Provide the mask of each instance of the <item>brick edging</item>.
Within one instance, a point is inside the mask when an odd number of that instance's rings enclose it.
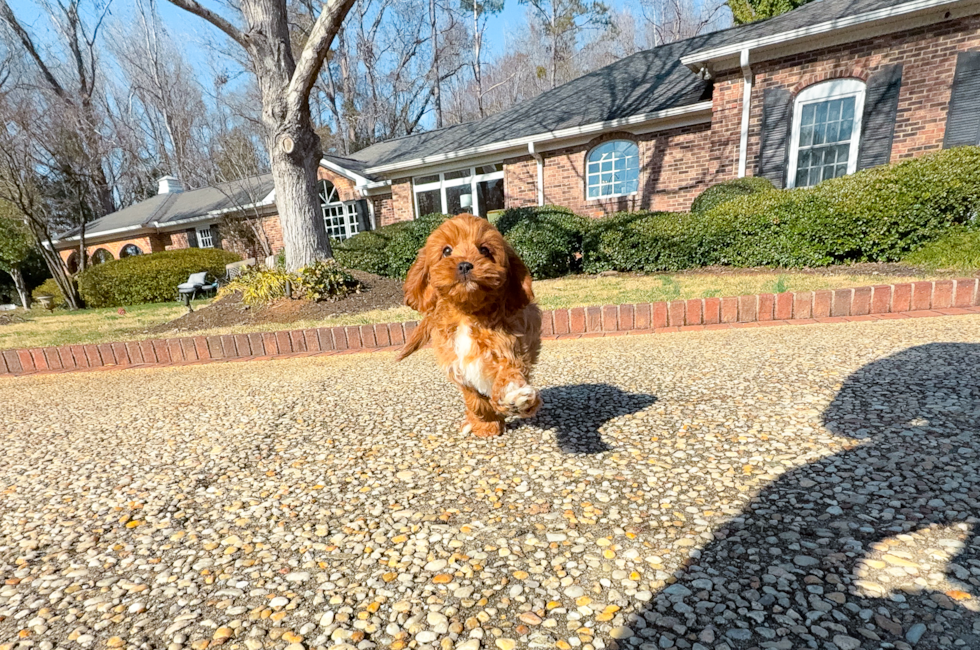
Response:
[[[842,289],[667,301],[663,302],[582,307],[543,311],[542,335],[548,339],[633,332],[640,333],[791,323],[832,322],[840,320],[866,320],[900,314],[931,315],[980,312],[980,278],[965,278]],[[7,350],[0,351],[0,375],[18,375],[98,369],[180,365],[398,349],[418,324],[413,322],[342,326],[231,335],[186,337],[125,342]]]

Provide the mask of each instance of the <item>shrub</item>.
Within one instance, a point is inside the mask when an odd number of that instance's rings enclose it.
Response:
[[[589,219],[580,216],[565,208],[553,206],[517,208],[506,210],[495,219],[495,225],[505,237],[522,259],[535,279],[553,278],[575,272],[580,268],[583,234],[589,226]]]
[[[926,244],[906,257],[903,261],[907,263],[932,269],[943,269],[970,272],[974,272],[980,269],[980,230],[955,229],[946,235]]]
[[[323,260],[300,269],[298,286],[307,300],[315,301],[328,300],[336,300],[350,294],[359,292],[362,284],[334,260]]]
[[[323,260],[302,268],[297,273],[291,273],[278,266],[271,268],[250,267],[221,289],[218,296],[224,296],[234,292],[240,292],[242,300],[246,305],[255,306],[262,305],[287,296],[287,287],[297,297],[312,301],[335,300],[360,291],[362,284],[334,260]]]
[[[608,270],[653,272],[673,271],[718,263],[717,254],[730,234],[719,224],[710,223],[693,214],[661,212],[635,212],[617,214],[597,221],[586,233],[583,245],[583,270],[588,273],[597,273]]]
[[[373,231],[361,233],[343,242],[334,244],[334,255],[342,266],[365,271],[388,277],[404,278],[416,258],[418,250],[423,246],[430,233],[449,216],[435,213],[423,216],[415,220],[388,225]]]
[[[775,187],[771,181],[763,177],[745,177],[716,184],[703,191],[694,201],[691,207],[691,212],[698,213],[707,212],[737,197],[775,190]]]
[[[32,290],[31,294],[36,306],[40,306],[37,300],[38,296],[46,295],[54,297],[53,303],[55,307],[66,307],[66,302],[62,292],[53,278],[48,278],[39,286]]]
[[[706,211],[687,214],[641,213],[618,215],[600,221],[587,231],[583,248],[585,271],[592,273],[610,269],[624,271],[669,271],[715,264],[746,267],[759,266],[807,267],[854,261],[895,261],[971,219],[980,200],[980,147],[963,147],[886,167],[881,167],[826,181],[813,188],[755,193],[732,198]]]
[[[175,300],[177,296],[177,286],[186,281],[191,273],[206,271],[210,278],[224,278],[226,265],[241,259],[237,254],[218,249],[203,249],[191,248],[129,257],[88,268],[78,278],[80,292],[88,307],[115,307]]]
[[[287,287],[299,285],[299,275],[288,272],[278,265],[272,268],[248,267],[219,291],[219,298],[236,291],[241,293],[242,302],[251,306],[256,306],[268,303],[287,296]]]

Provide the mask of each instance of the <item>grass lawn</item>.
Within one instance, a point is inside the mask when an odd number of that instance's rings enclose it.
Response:
[[[535,290],[539,304],[545,309],[621,303],[631,303],[789,291],[801,291],[864,286],[945,277],[941,274],[891,275],[876,275],[857,273],[826,274],[782,272],[705,273],[690,272],[667,275],[637,276],[624,274],[610,277],[579,276],[535,282]],[[75,313],[59,310],[50,314],[37,310],[30,312],[30,322],[0,326],[0,349],[20,348],[131,340],[149,337],[145,329],[174,319],[185,313],[185,308],[175,302],[129,307],[123,316],[114,309],[85,310]],[[395,307],[313,321],[306,320],[289,323],[268,323],[175,333],[167,336],[208,335],[415,320],[418,314],[406,307]],[[208,301],[196,301],[195,308],[204,307]]]
[[[117,308],[89,309],[73,312],[59,309],[49,312],[36,308],[27,313],[21,310],[13,313],[29,318],[28,322],[0,325],[0,349],[54,346],[67,344],[94,343],[131,340],[147,337],[138,333],[145,329],[176,318],[187,312],[185,308],[177,302],[133,306],[125,308],[125,315],[120,315]],[[209,300],[198,300],[193,303],[195,308],[207,305]]]

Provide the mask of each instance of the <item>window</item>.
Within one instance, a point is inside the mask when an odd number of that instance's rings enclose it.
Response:
[[[856,171],[861,125],[865,96],[865,83],[855,79],[839,79],[810,86],[799,94],[794,103],[792,138],[787,187],[809,187],[828,179],[850,174]]]
[[[342,241],[355,235],[359,232],[359,224],[356,206],[356,202],[345,202],[341,201],[335,186],[327,180],[320,180],[319,185],[319,196],[322,214],[328,236],[332,239]]]
[[[137,256],[143,254],[141,249],[134,244],[127,244],[121,249],[120,254],[120,259],[132,256]]]
[[[439,212],[452,215],[464,213],[472,213],[485,218],[490,211],[504,209],[504,176],[502,163],[470,167],[413,178],[413,183],[415,199],[416,217]]]
[[[93,265],[97,265],[102,264],[106,262],[112,261],[114,259],[111,253],[107,249],[100,248],[95,251],[92,255],[89,262]]]
[[[196,228],[197,243],[199,248],[214,248],[214,240],[211,227],[209,226]]]
[[[636,193],[638,189],[639,153],[637,144],[624,140],[614,140],[602,144],[596,147],[589,153],[587,161],[587,195],[589,199],[620,196]]]

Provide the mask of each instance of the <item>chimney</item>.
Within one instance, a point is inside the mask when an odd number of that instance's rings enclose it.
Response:
[[[167,175],[158,180],[159,185],[158,194],[180,193],[184,191],[182,184],[176,177]]]

